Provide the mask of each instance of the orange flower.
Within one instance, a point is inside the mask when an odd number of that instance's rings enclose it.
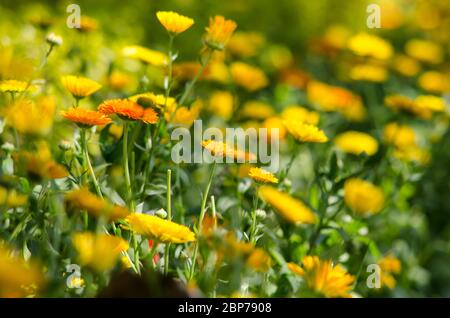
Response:
[[[145,109],[138,104],[128,99],[111,99],[103,102],[98,108],[101,113],[108,115],[113,114],[117,115],[123,119],[130,120],[140,120],[146,123],[153,123],[157,122],[158,117],[155,111],[149,108]]]
[[[90,127],[96,125],[104,125],[110,123],[111,119],[104,114],[97,111],[93,111],[87,110],[80,108],[72,108],[67,111],[61,113],[63,117],[73,122],[82,127]]]
[[[204,41],[209,47],[215,50],[223,50],[226,44],[230,38],[237,26],[235,22],[231,20],[227,20],[222,16],[215,16],[214,18],[210,18],[209,27],[206,28],[206,33]]]

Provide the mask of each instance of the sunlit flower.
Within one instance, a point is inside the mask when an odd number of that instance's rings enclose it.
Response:
[[[241,118],[264,119],[268,118],[274,115],[274,110],[271,105],[268,104],[263,102],[257,101],[248,101],[243,105],[241,110],[240,112],[240,116]]]
[[[255,168],[250,168],[250,170],[248,174],[249,177],[258,182],[265,183],[278,183],[278,179],[272,173],[261,168],[257,168],[253,167]]]
[[[237,149],[232,148],[226,144],[227,143],[211,140],[202,141],[202,147],[209,151],[213,156],[222,157],[226,157],[233,158],[239,161],[249,161],[253,160],[257,157],[252,153]]]
[[[230,71],[234,81],[237,85],[242,87],[251,92],[256,91],[265,87],[269,84],[268,80],[266,76],[262,70],[258,68],[245,63],[239,62],[233,62],[230,67]]]
[[[187,227],[168,220],[165,220],[155,216],[144,214],[132,213],[125,219],[129,225],[131,230],[139,234],[161,242],[180,243],[192,242],[196,240],[195,234]]]
[[[143,93],[131,96],[129,99],[138,104],[145,107],[154,107],[160,109],[176,107],[176,102],[175,98],[171,97],[167,97],[167,100],[164,94],[156,94],[149,92],[146,93]]]
[[[296,141],[301,142],[320,143],[324,143],[328,141],[328,138],[323,131],[316,126],[297,121],[287,120],[289,121],[285,121],[285,125],[289,133]]]
[[[113,221],[124,218],[130,213],[127,208],[115,205],[109,203],[103,199],[90,192],[87,188],[83,187],[82,188],[70,191],[65,196],[65,201],[69,204],[72,209],[76,209],[82,211],[86,210],[90,214],[96,217],[106,217],[109,221]]]
[[[61,77],[61,81],[64,87],[76,98],[81,98],[86,97],[91,95],[100,89],[101,85],[95,81],[88,78],[78,76],[69,75]]]
[[[432,64],[438,64],[442,62],[444,53],[441,47],[437,44],[429,41],[418,39],[411,39],[406,43],[405,48],[406,53],[410,56],[420,61]]]
[[[149,108],[144,109],[143,107],[129,99],[111,99],[109,100],[105,100],[98,108],[99,112],[108,115],[116,114],[121,118],[125,120],[139,120],[145,123],[152,124],[158,122],[158,117],[156,113],[153,109]]]
[[[415,102],[416,106],[421,109],[425,109],[429,110],[433,112],[441,112],[445,111],[445,102],[443,98],[431,95],[421,95],[416,97]]]
[[[368,134],[356,131],[348,131],[343,133],[342,133],[335,137],[334,142],[335,144],[341,151],[357,155],[364,153],[370,156],[374,155],[378,150],[378,144],[377,140]]]
[[[388,60],[392,56],[394,51],[390,43],[383,39],[374,35],[365,33],[359,33],[349,39],[348,44],[348,48],[355,54],[359,56],[370,57],[381,60]]]
[[[394,59],[392,65],[393,69],[399,73],[404,76],[410,77],[414,76],[421,70],[421,66],[419,62],[418,62],[414,59],[404,55],[397,55]]]
[[[354,178],[346,180],[344,187],[344,201],[355,213],[366,216],[378,213],[382,209],[384,205],[384,195],[381,189],[369,182],[361,179]]]
[[[319,123],[320,116],[319,113],[313,111],[309,111],[309,110],[301,106],[291,105],[292,106],[288,106],[282,111],[281,116],[284,120],[288,121],[292,120],[293,121],[302,122],[307,124],[316,125]]]
[[[227,20],[222,16],[214,16],[216,17],[210,18],[209,25],[206,29],[206,33],[204,39],[205,44],[213,49],[218,50],[223,50],[228,42],[237,26],[235,22],[231,20]]]
[[[63,41],[62,37],[52,32],[46,36],[46,40],[50,45],[54,45],[58,46],[62,45]]]
[[[276,116],[273,116],[268,118],[263,122],[262,127],[267,129],[267,137],[270,138],[272,137],[271,133],[271,129],[278,130],[278,138],[281,140],[285,139],[287,134],[287,130],[285,125],[284,122],[286,121],[281,118]]]
[[[81,127],[85,127],[88,128],[92,126],[99,125],[104,125],[110,123],[111,119],[101,112],[82,109],[83,108],[72,108],[67,111],[61,113],[63,117],[75,123]]]
[[[255,56],[261,48],[265,43],[265,39],[263,35],[259,33],[253,32],[238,32],[233,35],[229,41],[227,46],[227,50],[234,55],[242,57],[248,57]]]
[[[43,287],[45,283],[45,279],[40,266],[31,260],[27,261],[20,256],[19,253],[15,253],[11,250],[2,242],[0,242],[0,298],[9,297],[23,297],[27,295],[26,287],[34,285],[37,289]]]
[[[292,197],[289,195],[269,186],[261,186],[258,191],[259,196],[267,203],[273,207],[280,215],[290,222],[296,224],[302,223],[307,224],[314,224],[316,221],[316,217],[312,211],[301,201]]]
[[[199,99],[192,104],[190,108],[183,106],[179,107],[174,103],[166,107],[165,112],[165,119],[174,125],[178,126],[191,127],[194,121],[199,117],[201,109],[203,108],[203,101]]]
[[[207,109],[212,113],[226,120],[230,119],[233,113],[234,103],[234,96],[230,92],[226,91],[214,91],[209,98],[208,105]]]
[[[340,264],[334,265],[331,260],[322,260],[315,256],[305,256],[302,261],[302,268],[295,264],[290,263],[288,266],[293,272],[303,277],[309,289],[323,296],[332,298],[343,297],[347,298],[351,297],[350,292],[352,290],[352,286],[355,280],[355,276],[350,275]]]
[[[108,84],[113,90],[118,91],[122,90],[126,88],[131,84],[133,80],[131,76],[126,73],[119,71],[114,71],[108,76],[107,80]]]
[[[169,59],[167,55],[161,52],[149,49],[141,46],[134,45],[132,46],[128,46],[123,48],[122,53],[126,57],[138,60],[146,64],[157,66],[164,66],[168,64]]]
[[[409,162],[415,162],[424,165],[428,164],[430,160],[430,154],[427,150],[419,148],[417,145],[411,145],[411,146],[399,148],[396,149],[393,154],[397,159],[402,160]]]
[[[15,189],[13,189],[9,190],[1,186],[0,187],[0,206],[4,206],[8,208],[14,208],[26,205],[28,201],[28,196],[23,194],[18,193]]]
[[[254,270],[258,272],[266,272],[271,268],[272,262],[270,255],[264,250],[261,248],[255,248],[253,252],[251,253],[247,259],[246,264]]]
[[[25,91],[29,85],[29,83],[23,81],[13,80],[2,80],[4,81],[0,81],[0,92],[7,93],[19,93]]]
[[[73,245],[78,255],[78,261],[82,266],[87,266],[98,272],[103,272],[112,269],[117,262],[121,253],[126,251],[128,248],[128,243],[121,238],[105,234],[96,234],[89,232],[78,232],[73,235],[72,240]]]
[[[435,71],[428,71],[421,74],[418,80],[418,85],[424,90],[431,93],[435,93],[440,94],[445,93],[450,91],[450,76],[446,75],[446,74]]]
[[[398,95],[390,95],[385,98],[385,104],[392,109],[398,111],[405,111],[413,115],[422,119],[431,119],[434,112],[441,112],[445,110],[445,104],[442,98],[430,95],[423,95],[419,96],[415,99],[410,98],[406,96]]]
[[[398,274],[400,273],[402,268],[400,260],[393,256],[389,255],[384,257],[380,260],[379,259],[378,264],[380,267],[381,272],[380,273],[380,277],[381,285],[386,287],[392,289],[396,286],[396,280],[393,275],[394,274]]]
[[[383,66],[372,64],[360,64],[356,65],[350,69],[349,77],[353,80],[358,81],[381,82],[385,82],[388,76],[388,73],[385,67]]]
[[[396,147],[402,148],[410,146],[415,144],[416,136],[414,130],[410,127],[406,125],[400,125],[394,122],[388,124],[384,127],[383,134],[383,138],[386,143],[394,145]]]
[[[194,20],[185,16],[179,14],[171,11],[160,11],[156,13],[156,15],[159,21],[164,27],[167,31],[174,34],[178,34],[183,32],[190,28],[194,24]]]

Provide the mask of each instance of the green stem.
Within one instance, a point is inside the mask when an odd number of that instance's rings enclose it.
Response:
[[[216,166],[216,161],[214,161],[209,178],[207,185],[203,194],[203,196],[201,206],[200,214],[197,226],[197,239],[195,243],[194,251],[193,256],[191,261],[191,265],[189,277],[189,280],[192,280],[194,275],[195,269],[196,260],[198,252],[199,245],[198,241],[200,234],[201,236],[202,224],[203,220],[206,210],[206,204],[209,192],[212,182]]]
[[[124,120],[123,135],[123,147],[122,151],[123,159],[123,165],[125,176],[125,180],[127,195],[127,200],[128,206],[133,213],[135,209],[135,204],[132,196],[132,192],[130,176],[129,170],[128,155],[128,125],[127,121]]]
[[[85,161],[86,164],[97,194],[99,197],[103,198],[100,187],[96,178],[93,168],[91,164],[89,155],[88,150],[88,141],[87,136],[86,129],[82,128],[80,132],[82,141],[81,140],[82,145],[82,149]]]
[[[172,218],[171,209],[171,171],[169,168],[167,171],[167,192],[166,196],[167,204],[167,218],[170,222]],[[166,243],[165,245],[164,266],[164,274],[167,275],[169,270],[169,259],[170,247],[170,243]]]
[[[257,222],[256,211],[257,209],[258,197],[256,193],[253,200],[252,218],[252,222],[250,232],[250,238],[249,238],[251,243],[254,244],[256,243],[256,239],[255,239],[257,232]]]
[[[211,199],[211,204],[213,220],[213,226],[214,232],[217,228],[217,217],[215,201],[215,198],[212,194]]]
[[[300,151],[300,146],[296,143],[295,142],[294,149],[294,150],[289,162],[288,163],[286,169],[281,177],[279,182],[281,183],[288,175],[292,167],[293,163],[298,156]]]

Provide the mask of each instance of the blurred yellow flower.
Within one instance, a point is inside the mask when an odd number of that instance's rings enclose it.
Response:
[[[242,62],[233,62],[230,67],[230,71],[234,81],[237,85],[242,87],[251,92],[259,90],[265,87],[269,84],[268,80],[266,76],[262,70],[258,68]]]
[[[100,84],[95,81],[88,78],[77,76],[69,75],[61,77],[61,81],[64,87],[76,98],[81,98],[86,97],[91,95],[97,91],[102,87]]]
[[[435,96],[429,95],[422,95],[415,98],[417,99],[413,99],[406,96],[398,95],[390,95],[385,98],[385,104],[392,109],[396,111],[402,110],[407,112],[422,119],[431,119],[434,112],[441,112],[445,110],[445,103],[443,99]]]
[[[110,118],[101,112],[82,109],[83,108],[77,107],[79,108],[71,108],[67,111],[60,112],[64,118],[69,120],[84,128],[88,128],[97,125],[105,125],[111,122]]]
[[[14,189],[9,190],[1,186],[0,187],[0,206],[4,206],[8,208],[14,208],[22,206],[27,204],[28,200],[28,196],[26,195],[20,194]]]
[[[268,104],[260,101],[252,101],[254,100],[246,102],[243,106],[239,114],[241,119],[242,118],[248,118],[260,120],[261,119],[265,119],[270,117],[274,115],[274,110],[271,105]]]
[[[232,117],[234,108],[234,96],[230,92],[226,91],[213,91],[209,99],[207,109],[212,113],[224,119],[224,120],[228,120]]]
[[[194,20],[185,16],[179,14],[172,11],[157,11],[156,15],[159,21],[164,27],[167,31],[174,34],[178,34],[183,32],[190,28],[194,24]]]
[[[316,256],[305,256],[302,261],[302,267],[299,266],[293,263],[288,263],[288,268],[296,274],[302,277],[310,290],[326,297],[333,298],[342,297],[346,298],[351,297],[350,292],[352,289],[355,277],[351,275],[340,265],[335,265],[329,260],[322,260]]]
[[[204,38],[204,41],[206,45],[215,50],[223,50],[228,42],[237,26],[235,22],[231,20],[227,20],[222,16],[216,16],[209,19],[209,25],[206,29],[206,34]]]
[[[278,183],[278,179],[272,173],[261,168],[252,167],[254,168],[250,168],[248,175],[249,177],[258,182],[265,183]]]
[[[443,98],[431,95],[421,95],[416,97],[415,102],[416,106],[421,109],[426,109],[431,111],[432,112],[441,112],[445,111],[445,102]]]
[[[107,81],[108,85],[114,90],[116,91],[120,91],[126,88],[133,82],[133,78],[129,75],[126,73],[119,71],[114,71],[108,76]]]
[[[390,43],[383,39],[374,35],[366,33],[360,33],[350,38],[348,42],[348,47],[355,55],[367,57],[372,57],[376,59],[383,60],[387,60],[391,58],[394,52],[394,51]]]
[[[418,85],[424,90],[428,92],[433,93],[442,94],[450,91],[450,76],[446,74],[435,71],[427,71],[420,75],[418,81]]]
[[[425,40],[417,39],[411,39],[406,43],[405,48],[406,53],[411,57],[416,59],[420,61],[432,64],[440,64],[443,60],[444,53],[441,47],[437,44],[433,42]]]
[[[319,123],[320,117],[319,113],[312,111],[310,111],[302,106],[290,105],[283,109],[281,116],[284,120],[289,121],[291,120],[294,121],[302,122],[307,124],[316,125]]]
[[[258,272],[266,272],[270,269],[272,264],[272,260],[270,256],[264,249],[260,248],[255,248],[253,252],[251,253],[247,259],[246,264],[253,269]]]
[[[421,67],[420,63],[416,61],[416,60],[405,55],[396,55],[393,61],[392,68],[396,71],[402,75],[407,77],[411,77],[416,75],[421,69]]]
[[[0,92],[7,93],[19,93],[24,91],[28,88],[31,89],[35,86],[32,86],[28,83],[24,81],[12,80],[3,80],[1,81],[0,82]]]
[[[137,213],[132,213],[125,219],[129,225],[131,230],[150,239],[154,239],[160,242],[178,243],[182,243],[191,242],[196,240],[195,234],[186,226],[175,223],[171,221],[162,219],[158,217],[150,215]]]
[[[81,16],[80,20],[80,24],[78,28],[77,26],[75,29],[80,32],[83,33],[85,33],[97,30],[98,28],[98,22],[93,18],[86,16]]]
[[[202,147],[209,151],[213,156],[224,157],[234,158],[235,160],[242,161],[247,161],[256,159],[256,155],[252,153],[243,151],[243,150],[236,149],[229,147],[226,143],[218,141],[210,140],[203,140],[202,143]]]
[[[262,34],[254,32],[236,32],[231,38],[228,43],[227,47],[227,51],[234,55],[242,57],[251,57],[257,55],[259,51],[265,43],[265,38]]]
[[[427,150],[422,149],[415,145],[412,145],[408,147],[398,148],[394,151],[394,157],[398,158],[398,159],[410,162],[415,162],[424,165],[428,164],[430,160],[430,154]]]
[[[270,186],[261,186],[258,191],[258,193],[262,200],[263,200],[270,205],[283,217],[288,221],[295,224],[303,223],[306,224],[314,224],[316,221],[316,217],[312,211],[301,201],[292,197],[291,196],[276,189]]]
[[[148,93],[142,93],[129,97],[130,100],[141,105],[141,106],[148,107],[154,107],[160,109],[164,109],[164,107],[170,108],[175,107],[176,107],[176,102],[175,98],[171,97],[167,97],[167,100],[164,94],[155,94],[151,92],[146,92]]]
[[[135,45],[131,46],[127,46],[122,49],[122,54],[126,57],[138,60],[143,63],[152,65],[157,66],[164,66],[168,64],[169,59],[167,55],[158,51],[153,50],[140,46]]]
[[[98,272],[102,272],[107,271],[113,268],[117,262],[121,253],[126,251],[129,247],[127,242],[121,238],[105,234],[97,234],[89,232],[79,232],[72,235],[72,243],[78,255],[78,260],[81,265],[89,267]]]
[[[26,288],[28,286],[34,286],[38,289],[44,287],[45,283],[45,278],[39,265],[33,261],[29,260],[25,260],[6,246],[6,244],[0,241],[0,298],[11,297],[11,298],[24,297],[28,295]]]
[[[107,220],[112,221],[125,218],[130,213],[127,208],[115,205],[109,203],[103,199],[90,192],[87,188],[83,187],[78,189],[70,191],[65,194],[65,200],[71,208],[82,211],[86,210],[90,214],[96,217],[105,217]]]
[[[307,142],[314,143],[324,143],[328,141],[328,137],[326,136],[324,132],[317,127],[316,126],[293,120],[289,120],[284,122],[286,128],[290,135],[297,141],[303,143]]]
[[[410,146],[415,145],[416,137],[414,130],[410,126],[397,124],[399,123],[392,122],[388,124],[384,127],[383,134],[383,138],[386,143],[394,145],[396,147],[402,148]]]
[[[355,178],[347,179],[344,186],[344,201],[355,213],[366,216],[378,213],[382,209],[384,205],[384,194],[380,188],[367,181],[361,179]]]
[[[353,66],[350,70],[349,76],[353,80],[358,81],[381,82],[385,82],[388,76],[388,73],[385,67],[380,65],[370,64],[361,64]]]
[[[188,128],[192,126],[193,122],[198,118],[203,107],[203,102],[200,98],[192,104],[190,108],[184,106],[176,107],[178,106],[174,103],[166,107],[165,112],[165,119],[171,123],[171,124],[176,125],[183,126]]]
[[[287,134],[287,130],[284,123],[286,121],[281,118],[276,116],[273,116],[268,118],[263,122],[262,127],[267,129],[267,137],[271,139],[271,129],[278,129],[278,138],[281,140],[285,139]]]
[[[380,260],[379,259],[378,264],[380,267],[381,271],[380,275],[381,285],[389,288],[392,289],[396,286],[396,281],[392,274],[399,274],[401,271],[401,264],[400,260],[393,256],[389,255],[384,257]]]
[[[374,155],[378,150],[378,144],[377,140],[368,134],[356,131],[349,131],[342,133],[335,137],[334,140],[335,145],[342,151],[348,153],[359,155],[365,153],[369,156]]]

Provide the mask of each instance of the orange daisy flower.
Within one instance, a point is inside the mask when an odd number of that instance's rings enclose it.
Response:
[[[104,114],[97,111],[86,110],[81,108],[72,108],[67,111],[61,113],[63,117],[83,127],[88,127],[96,125],[104,125],[110,123],[111,119]]]
[[[151,109],[145,109],[138,104],[128,99],[112,99],[104,101],[99,107],[98,110],[102,113],[108,115],[113,114],[117,115],[123,119],[128,120],[140,120],[146,123],[153,123],[157,122],[157,115],[155,111]]]

